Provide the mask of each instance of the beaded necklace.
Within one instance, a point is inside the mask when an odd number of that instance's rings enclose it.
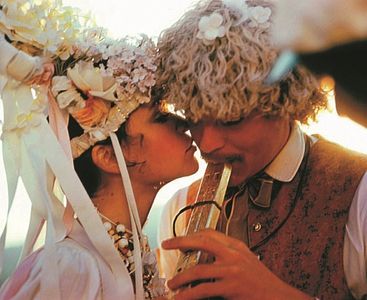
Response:
[[[133,252],[134,248],[132,232],[122,224],[114,222],[99,212],[99,214],[103,221],[104,226],[114,243],[115,247],[123,260],[132,280],[134,281],[135,266]],[[157,262],[155,254],[151,251],[147,241],[147,238],[144,234],[143,239],[142,251],[143,274],[143,280],[145,299],[152,299],[165,294],[165,280],[159,277]]]

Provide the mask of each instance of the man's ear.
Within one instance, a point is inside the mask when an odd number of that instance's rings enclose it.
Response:
[[[119,173],[119,169],[112,145],[95,145],[92,149],[91,155],[93,161],[95,165],[106,173],[117,174]]]

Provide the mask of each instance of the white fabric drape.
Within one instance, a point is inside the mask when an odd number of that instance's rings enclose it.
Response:
[[[46,119],[48,108],[47,94],[45,89],[35,97],[30,87],[15,80],[9,78],[1,93],[4,110],[4,121],[2,138],[3,156],[8,185],[8,211],[11,209],[19,178],[22,178],[25,187],[32,203],[32,210],[29,228],[23,254],[25,256],[30,253],[44,221],[47,220],[47,230],[44,251],[44,261],[42,266],[41,299],[60,299],[58,272],[54,272],[57,267],[55,259],[55,243],[65,238],[66,234],[64,223],[64,205],[53,195],[53,185],[55,176],[93,245],[106,262],[114,275],[117,288],[106,292],[111,299],[116,299],[124,295],[124,299],[134,299],[134,290],[128,271],[115,248],[104,227],[88,195],[74,170],[69,156],[61,146]],[[1,233],[0,261],[3,261],[5,240],[7,228],[5,227]],[[9,51],[7,45],[2,48],[0,42],[0,53]],[[6,56],[9,61],[14,54]],[[5,66],[1,72],[6,72]],[[2,57],[1,62],[6,65]]]

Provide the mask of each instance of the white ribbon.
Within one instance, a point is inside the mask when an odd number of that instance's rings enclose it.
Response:
[[[113,290],[105,291],[109,298],[116,299],[123,295],[126,300],[134,299],[133,286],[128,272],[106,231],[88,195],[74,170],[71,162],[58,142],[47,121],[45,115],[34,107],[33,98],[29,87],[9,81],[3,92],[2,98],[4,103],[3,150],[4,160],[8,182],[9,200],[9,211],[12,205],[18,180],[21,176],[32,203],[32,215],[24,255],[29,252],[39,231],[39,226],[43,220],[47,219],[47,231],[44,252],[44,262],[40,290],[42,299],[60,299],[60,294],[55,243],[65,237],[65,229],[63,225],[63,216],[64,208],[59,200],[52,193],[53,173],[58,180],[62,189],[73,208],[89,238],[98,252],[110,268],[115,277],[116,283]],[[1,241],[5,240],[6,228],[2,233]],[[0,253],[3,256],[3,247]]]
[[[136,299],[144,299],[143,273],[143,269],[141,247],[145,248],[144,241],[140,219],[139,214],[137,207],[133,190],[128,172],[127,167],[120,144],[117,137],[115,133],[111,132],[110,136],[122,178],[124,188],[126,197],[128,204],[133,235],[134,250],[135,276]]]
[[[56,102],[56,100],[50,92],[44,91],[47,93],[49,100],[49,114],[48,112],[49,119],[49,123],[58,140],[69,160],[73,163],[72,153],[71,150],[70,139],[67,127],[69,116],[67,112],[60,109]],[[71,206],[69,201],[67,201],[63,219],[66,230],[66,236],[71,232],[74,220],[74,212]],[[57,186],[57,192],[63,196],[61,189],[59,186],[58,181],[55,181],[55,185]],[[54,193],[56,189],[54,185]]]
[[[64,209],[60,202],[50,192],[50,186],[51,182],[47,164],[44,158],[42,136],[38,134],[38,129],[39,125],[45,117],[42,112],[42,107],[39,102],[41,98],[34,100],[30,88],[13,80],[9,80],[3,91],[2,95],[4,110],[4,122],[2,139],[3,141],[3,152],[4,164],[6,171],[8,183],[9,197],[9,203],[8,207],[11,209],[19,177],[21,177],[32,203],[32,208],[30,222],[25,244],[22,253],[21,258],[27,256],[33,249],[34,244],[42,227],[44,220],[47,219],[47,233],[44,253],[45,257],[51,259],[46,259],[43,266],[43,270],[56,270],[50,274],[45,274],[41,289],[41,299],[50,299],[48,291],[51,290],[53,299],[59,299],[59,284],[57,268],[57,260],[52,257],[55,253],[55,241],[65,238],[65,232],[61,216]],[[6,237],[6,228],[1,235]],[[46,291],[42,287],[47,286]],[[1,253],[3,256],[3,247]]]
[[[59,145],[54,135],[46,122],[45,126],[41,126],[40,130],[40,134],[49,141],[50,147],[49,151],[45,151],[46,159],[52,170],[58,179],[63,190],[67,198],[70,202],[79,220],[91,241],[102,257],[110,267],[116,279],[116,295],[123,295],[128,299],[133,299],[133,288],[130,277],[127,270],[114,246],[112,241],[107,233],[99,216],[80,180],[67,157]]]

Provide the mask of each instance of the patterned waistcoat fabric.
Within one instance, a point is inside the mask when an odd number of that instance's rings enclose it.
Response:
[[[260,258],[263,263],[274,273],[286,282],[312,296],[316,296],[322,299],[353,299],[346,285],[343,268],[343,246],[345,227],[347,221],[349,208],[355,192],[362,177],[367,168],[367,157],[361,154],[347,150],[330,142],[321,139],[313,145],[295,177],[290,183],[284,183],[269,209],[256,208],[250,203],[248,219],[249,246]]]

